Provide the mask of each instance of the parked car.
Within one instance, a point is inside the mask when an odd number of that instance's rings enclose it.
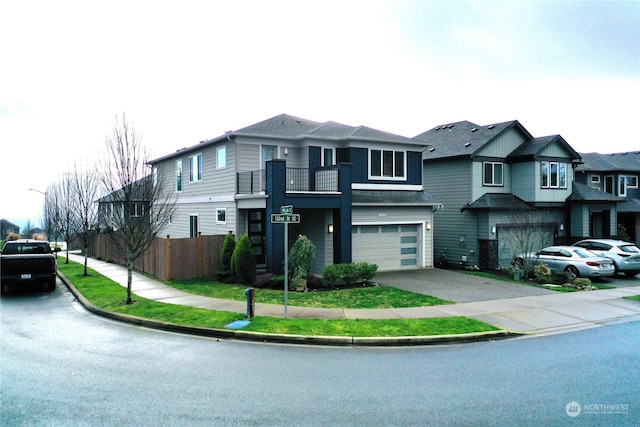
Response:
[[[634,276],[640,273],[640,248],[633,243],[620,240],[608,239],[585,239],[574,244],[574,246],[585,248],[598,255],[613,260],[616,272],[620,272],[630,277]]]
[[[49,242],[30,239],[20,239],[13,241],[7,241],[2,249],[0,256],[0,294],[4,295],[6,288],[11,284],[22,286],[32,283],[46,282],[48,290],[53,291],[56,285],[57,263],[54,253],[60,251],[60,247],[52,249]]]
[[[523,254],[519,254],[515,257],[514,262],[521,265],[525,259],[531,265],[536,265],[541,262],[547,265],[554,274],[566,274],[570,280],[580,277],[594,277],[613,276],[615,273],[615,268],[611,259],[600,256],[584,248],[573,246],[550,246],[542,249],[535,253]]]

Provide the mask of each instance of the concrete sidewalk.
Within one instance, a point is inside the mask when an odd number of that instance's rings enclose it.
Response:
[[[289,318],[358,319],[382,319],[427,318],[454,316],[463,316],[479,320],[511,332],[531,334],[553,333],[561,331],[593,327],[612,322],[640,320],[640,302],[623,298],[627,296],[640,295],[640,286],[629,286],[606,290],[559,293],[554,291],[471,276],[459,272],[436,270],[414,270],[413,274],[404,272],[395,273],[381,273],[376,277],[382,284],[428,293],[431,285],[432,293],[443,295],[442,291],[436,291],[446,281],[446,287],[466,302],[438,306],[385,309],[332,309],[289,306],[287,312]],[[241,313],[246,313],[246,302],[226,300],[194,295],[172,288],[146,276],[133,272],[132,292],[140,297],[165,303]],[[126,287],[127,281],[127,272],[125,267],[89,258],[88,266],[103,275]],[[256,303],[255,312],[256,316],[284,317],[284,306]],[[490,288],[492,293],[499,292],[507,297],[492,299],[486,299]],[[83,263],[84,257],[70,253],[70,260]],[[392,283],[397,276],[397,284]]]

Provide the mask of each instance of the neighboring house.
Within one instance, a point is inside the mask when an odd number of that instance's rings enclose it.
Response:
[[[0,222],[0,239],[6,239],[7,235],[12,233],[19,234],[20,227],[17,225],[5,219],[1,219]]]
[[[362,261],[378,264],[380,271],[434,266],[431,227],[436,200],[423,190],[422,167],[422,153],[425,143],[363,126],[354,127],[332,122],[321,123],[286,115],[280,115],[177,151],[151,161],[154,177],[170,181],[177,194],[176,212],[164,233],[176,237],[195,237],[198,233],[248,235],[252,243],[258,264],[268,272],[278,274],[283,271],[284,251],[284,225],[271,222],[272,215],[280,213],[283,206],[292,206],[294,214],[300,214],[300,223],[288,224],[288,246],[292,245],[300,234],[306,235],[317,248],[311,272],[319,274],[326,265]]]
[[[445,206],[436,212],[434,218],[434,250],[437,263],[479,267],[485,269],[496,269],[509,264],[514,254],[521,249],[519,236],[534,223],[537,228],[533,249],[567,240],[570,232],[566,200],[572,195],[574,169],[581,159],[579,154],[559,135],[535,138],[517,121],[512,121],[482,126],[466,121],[436,127],[413,138],[430,146],[423,154],[424,162],[423,180],[425,190]]]
[[[576,168],[575,178],[577,182],[591,189],[599,190],[616,197],[610,198],[617,201],[617,225],[622,226],[631,240],[636,243],[640,243],[640,189],[638,181],[640,177],[640,151],[632,152],[608,154],[590,153],[581,154],[583,163]],[[591,212],[590,233],[593,237],[607,237],[616,235],[617,231],[608,235],[600,232],[603,223],[611,222],[612,226],[616,226],[615,217],[605,211],[598,211],[597,209]]]
[[[138,219],[148,225],[149,217],[148,213],[150,202],[151,185],[153,178],[152,176],[145,176],[127,187],[129,190],[125,192],[122,188],[104,196],[97,200],[98,206],[98,227],[103,230],[108,229],[117,230],[124,220],[124,212],[126,207],[128,207],[130,219]],[[118,216],[117,220],[113,217]]]

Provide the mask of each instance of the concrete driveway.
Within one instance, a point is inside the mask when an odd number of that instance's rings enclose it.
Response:
[[[514,283],[467,274],[463,271],[450,270],[436,268],[432,269],[421,269],[376,273],[375,281],[381,284],[436,297],[458,303],[493,300],[509,298],[555,294],[555,291]]]

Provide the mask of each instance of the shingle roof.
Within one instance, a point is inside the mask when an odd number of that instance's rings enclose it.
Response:
[[[439,204],[432,195],[423,191],[404,191],[382,190],[352,190],[352,201],[353,205],[366,205],[370,204],[377,205],[412,206],[420,205],[425,206],[431,206]]]
[[[526,142],[521,145],[508,156],[509,160],[524,159],[536,159],[550,144],[561,144],[571,155],[577,161],[579,161],[581,157],[560,135],[552,135],[550,136],[540,137],[527,140]]]
[[[574,181],[572,184],[572,193],[566,200],[567,202],[574,201],[578,201],[580,202],[584,201],[601,202],[619,202],[623,200],[618,197],[600,190],[595,189],[584,184]]]
[[[631,198],[627,198],[627,199],[619,203],[617,207],[617,213],[640,213],[640,199]]]
[[[481,126],[468,121],[464,121],[438,126],[414,137],[414,140],[428,144],[430,148],[424,152],[423,158],[427,160],[451,157],[472,156],[485,145],[490,142],[506,130],[515,127],[521,131],[527,139],[533,138],[524,127],[522,127],[518,121],[514,120],[485,126]]]
[[[629,152],[609,154],[591,153],[581,153],[583,163],[576,168],[577,171],[633,171],[640,172],[640,151],[636,152]]]
[[[482,210],[486,209],[507,210],[532,210],[533,208],[521,199],[512,194],[496,193],[487,193],[482,196],[473,202],[464,206],[460,211],[469,210]]]

